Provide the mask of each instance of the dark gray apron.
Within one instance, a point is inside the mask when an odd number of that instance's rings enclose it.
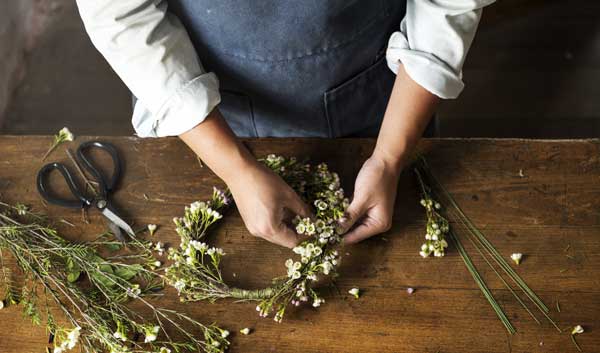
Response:
[[[385,52],[389,36],[398,29],[405,12],[405,1],[399,0],[169,0],[169,9],[179,17],[188,31],[205,70],[217,73],[220,81],[222,100],[219,108],[226,120],[238,136],[255,137],[275,136],[279,137],[300,136],[334,137],[347,136],[373,136],[378,132],[395,77],[386,65]]]

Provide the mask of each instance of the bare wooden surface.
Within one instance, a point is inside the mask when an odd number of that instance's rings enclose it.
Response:
[[[442,259],[421,259],[417,253],[424,235],[424,216],[413,175],[407,171],[401,178],[393,228],[385,234],[341,250],[344,258],[336,288],[323,287],[326,303],[322,308],[303,307],[289,312],[281,324],[257,316],[253,304],[232,302],[180,304],[172,291],[159,301],[161,305],[184,310],[203,322],[215,321],[234,332],[230,352],[576,352],[568,334],[558,334],[548,323],[538,326],[516,302],[491,272],[480,266],[490,286],[518,330],[517,335],[509,336],[476,286],[454,248]],[[577,338],[585,352],[599,352],[600,343],[600,141],[454,140],[426,140],[421,144],[434,170],[472,219],[482,228],[501,253],[507,257],[514,252],[525,253],[524,262],[516,269],[552,310],[552,315],[564,329],[580,323],[587,331]],[[141,139],[125,137],[99,137],[116,145],[125,161],[124,177],[113,199],[130,222],[138,226],[156,222],[159,226],[154,238],[173,245],[179,244],[170,219],[182,214],[183,207],[191,202],[208,198],[214,185],[223,185],[206,167],[201,167],[192,153],[177,139]],[[34,184],[36,171],[44,164],[40,161],[52,137],[2,136],[0,140],[0,190],[3,201],[27,203],[52,217],[66,236],[72,239],[84,239],[104,230],[103,222],[97,213],[90,212],[91,225],[82,224],[80,212],[42,204]],[[225,247],[224,272],[232,283],[248,287],[260,287],[284,271],[283,263],[291,252],[248,235],[237,212],[231,212],[209,241]],[[347,191],[351,192],[355,174],[374,146],[371,140],[266,139],[246,141],[257,156],[273,153],[309,158],[314,162],[328,162],[340,175]],[[43,328],[35,327],[22,318],[18,306],[0,310],[0,353],[32,353],[45,351],[47,337]],[[60,147],[47,160],[69,162],[63,149],[96,137],[79,137],[76,142]],[[346,293],[355,286],[365,291],[358,301]],[[235,332],[244,327],[251,327],[255,332],[246,337]],[[75,228],[60,222],[61,218],[73,223]],[[416,289],[412,296],[406,293],[408,286]],[[560,314],[555,309],[557,299],[561,308]]]

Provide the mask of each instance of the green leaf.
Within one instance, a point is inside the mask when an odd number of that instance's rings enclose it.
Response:
[[[114,242],[110,242],[112,243],[107,243],[105,246],[109,251],[114,252],[120,250],[122,247],[122,245],[118,243]]]
[[[115,282],[108,277],[113,274],[114,274],[114,271],[112,266],[107,264],[101,264],[103,265],[99,265],[99,272],[95,272],[90,274],[94,279],[96,281],[103,285],[103,286],[111,288],[117,285],[114,283]]]
[[[73,262],[71,258],[67,258],[67,280],[72,283],[76,281],[80,277],[81,273],[81,271],[78,265]]]
[[[143,268],[141,265],[137,264],[132,264],[134,265],[130,265],[120,266],[116,267],[114,274],[124,280],[128,281],[137,275]]]
[[[67,275],[67,280],[72,283],[76,281],[77,281],[81,274],[80,270],[75,272],[69,272]]]

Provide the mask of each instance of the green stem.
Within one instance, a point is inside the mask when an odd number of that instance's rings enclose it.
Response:
[[[229,292],[232,298],[244,300],[262,300],[270,298],[276,293],[277,289],[273,287],[269,287],[267,288],[254,290],[250,290],[238,288],[229,288]]]

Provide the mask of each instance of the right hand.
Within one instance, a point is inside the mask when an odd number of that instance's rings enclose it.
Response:
[[[260,237],[273,243],[290,248],[296,246],[299,242],[296,232],[289,226],[291,218],[296,215],[303,217],[310,217],[311,210],[292,188],[288,185],[277,175],[265,166],[253,159],[230,180],[226,180],[239,211],[249,232],[255,236]]]

